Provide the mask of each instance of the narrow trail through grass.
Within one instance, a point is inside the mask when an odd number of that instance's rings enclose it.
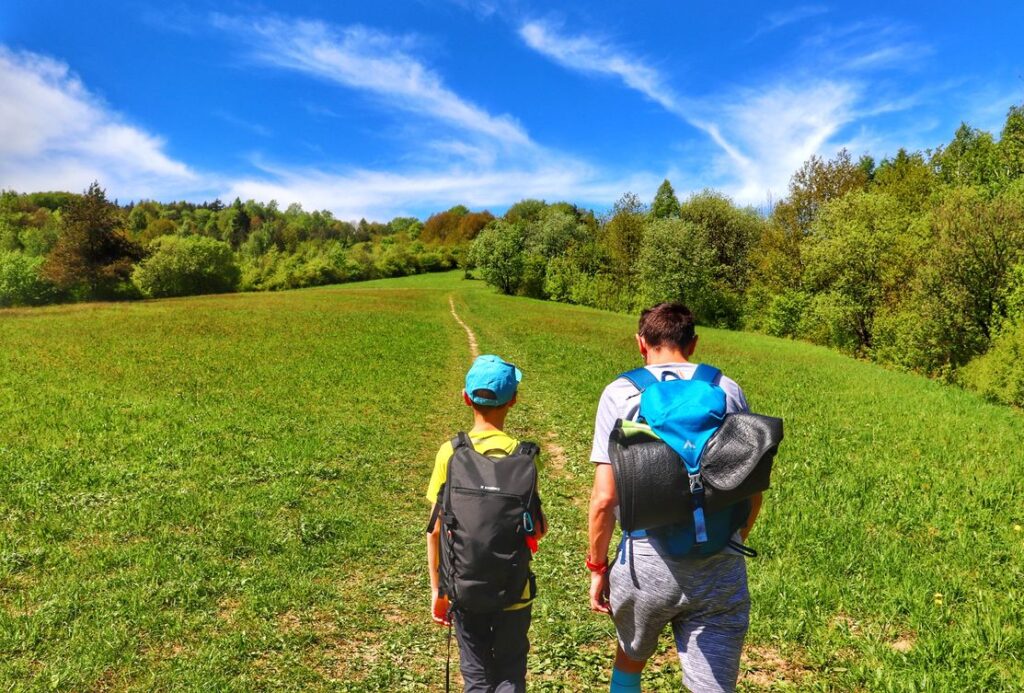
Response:
[[[471,356],[475,358],[480,355],[480,352],[475,334],[471,328],[461,319],[456,310],[453,297],[449,296],[450,313],[456,321],[465,331],[467,336],[469,349]]]

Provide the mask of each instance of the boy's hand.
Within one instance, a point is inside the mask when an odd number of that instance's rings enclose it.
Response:
[[[611,614],[609,602],[609,586],[607,573],[591,572],[590,597],[590,606],[591,610],[598,613]]]
[[[450,622],[448,615],[450,604],[449,599],[445,596],[439,596],[437,592],[433,592],[432,597],[432,618],[435,623],[444,626],[449,626]]]

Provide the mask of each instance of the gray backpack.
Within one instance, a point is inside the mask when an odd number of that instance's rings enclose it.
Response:
[[[466,433],[461,432],[452,440],[453,456],[449,463],[446,480],[440,490],[428,528],[432,532],[440,512],[442,522],[440,548],[439,593],[449,598],[453,608],[475,613],[494,612],[524,600],[523,595],[529,583],[529,600],[535,595],[536,587],[530,568],[532,553],[530,544],[540,518],[540,500],[537,494],[537,470],[535,460],[540,448],[534,443],[523,442],[508,456],[496,457],[478,453]]]

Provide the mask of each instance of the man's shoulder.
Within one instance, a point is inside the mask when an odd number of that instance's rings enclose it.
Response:
[[[613,380],[606,385],[601,395],[613,397],[622,396],[627,396],[637,392],[637,388],[623,373],[619,375]]]
[[[728,376],[724,373],[721,373],[719,383],[719,387],[741,390],[740,386],[735,380]]]

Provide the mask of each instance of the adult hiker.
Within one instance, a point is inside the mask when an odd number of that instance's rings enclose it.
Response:
[[[614,380],[602,392],[596,417],[591,461],[596,465],[589,512],[589,553],[586,563],[591,572],[590,607],[594,611],[612,615],[618,639],[610,690],[621,693],[640,691],[641,671],[656,649],[658,638],[666,625],[671,624],[683,672],[683,683],[689,690],[702,693],[734,690],[737,683],[740,655],[749,620],[749,597],[742,541],[746,540],[763,501],[760,492],[750,498],[741,518],[715,544],[695,534],[697,525],[704,532],[704,515],[684,525],[664,527],[648,532],[629,532],[610,564],[608,554],[619,502],[608,441],[618,422],[637,419],[644,387],[636,381],[708,380],[707,390],[723,397],[725,414],[749,411],[742,390],[734,381],[713,369],[690,362],[697,346],[694,315],[680,303],[662,303],[641,312],[636,340],[646,373],[634,371]],[[715,531],[709,516],[708,531]],[[632,500],[642,505],[643,497]]]
[[[529,563],[547,526],[537,491],[536,444],[516,440],[503,431],[508,412],[516,403],[521,371],[493,354],[477,357],[466,375],[463,400],[473,411],[473,428],[440,446],[425,497],[434,505],[427,531],[427,553],[431,592],[431,616],[436,623],[455,628],[465,692],[477,693],[525,693],[532,602],[537,589]]]

